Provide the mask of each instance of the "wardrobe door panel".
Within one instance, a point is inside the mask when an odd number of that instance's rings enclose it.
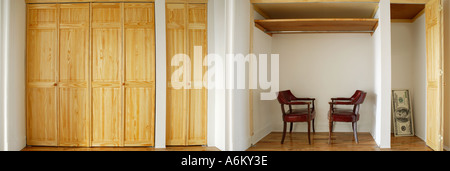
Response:
[[[206,58],[207,52],[207,4],[189,4],[188,7],[189,12],[188,27],[188,49],[192,67],[192,73],[191,80],[192,84],[190,92],[189,105],[190,108],[189,113],[189,131],[187,139],[188,139],[188,145],[206,145],[207,141],[207,89],[203,85],[203,77],[206,73],[208,67],[202,66],[203,62]]]
[[[28,46],[27,53],[27,71],[28,82],[49,82],[53,83],[56,79],[56,72],[55,74],[56,67],[57,39],[57,30],[55,24],[55,28],[46,28],[42,29],[34,28],[28,28],[28,38],[27,42]]]
[[[60,90],[59,95],[60,99],[59,122],[59,146],[89,146],[89,93],[88,89],[89,57],[89,24],[90,20],[89,15],[89,4],[60,4],[60,38],[59,45],[60,49],[59,62]]]
[[[88,112],[89,114],[88,105],[88,89],[84,87],[80,88],[72,87],[67,87],[63,88],[60,88],[60,97],[59,136],[59,146],[66,146],[85,147],[89,146],[89,119]]]
[[[126,102],[125,129],[125,146],[154,146],[154,102],[155,90],[152,88],[126,88],[125,94],[126,98],[125,100]]]
[[[118,3],[91,3],[92,13],[92,21],[91,25],[92,43],[92,100],[92,146],[122,146],[123,126],[122,111],[122,101],[123,95],[121,85],[122,55],[122,4]]]
[[[92,135],[92,146],[109,146],[113,147],[116,146],[120,146],[121,136],[120,138],[121,122],[120,116],[121,114],[121,91],[120,87],[113,88],[109,87],[107,88],[93,88],[92,95],[93,95],[92,102],[93,102],[92,127],[93,132]]]
[[[187,68],[176,66],[172,66],[172,64],[183,65],[186,59],[182,59],[172,60],[178,54],[187,54],[186,43],[186,4],[166,4],[166,31],[167,37],[167,87],[167,109],[166,113],[167,117],[166,130],[166,145],[172,146],[175,145],[187,145],[186,137],[187,135],[187,116],[188,112],[187,99],[186,100],[188,91],[183,88],[187,85],[188,74],[179,75],[179,71],[186,73]],[[172,76],[179,80],[172,82]]]
[[[93,49],[93,84],[104,83],[116,83],[120,84],[120,67],[121,45],[121,32],[120,28],[96,28],[92,30],[93,38],[93,45],[92,43]]]
[[[33,4],[27,6],[27,145],[46,146],[55,146],[58,144],[57,125],[57,87],[55,86],[57,82],[56,66],[57,58],[58,26],[57,28],[58,16],[57,11],[59,7],[55,4]]]
[[[154,3],[126,3],[124,6],[124,20],[125,54],[125,95],[124,136],[124,146],[154,146],[155,98],[155,41],[154,18]]]
[[[57,146],[57,117],[56,108],[57,104],[56,99],[56,89],[51,84],[50,86],[34,87],[33,88],[29,87],[27,90],[27,121],[28,125],[27,136],[27,145],[44,146]]]

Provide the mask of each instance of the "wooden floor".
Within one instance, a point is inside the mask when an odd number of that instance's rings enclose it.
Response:
[[[392,137],[391,142],[391,149],[381,149],[377,146],[370,133],[359,133],[360,144],[356,144],[353,140],[353,133],[334,133],[333,142],[330,146],[328,143],[328,133],[317,133],[312,135],[313,143],[309,146],[307,139],[307,133],[293,133],[286,136],[285,144],[280,144],[282,133],[271,133],[255,145],[247,150],[250,151],[431,151],[433,150],[427,147],[424,141],[417,137]],[[168,147],[163,149],[149,148],[78,148],[56,147],[26,147],[21,151],[219,151],[219,149],[212,147],[193,146],[191,147]]]
[[[214,147],[213,147],[191,146],[193,147],[168,147],[163,149],[151,148],[102,148],[79,148],[59,147],[27,147],[22,150],[23,151],[220,151],[220,150]]]
[[[377,145],[370,133],[358,133],[360,143],[356,144],[353,140],[353,133],[334,133],[332,138],[333,142],[330,146],[328,143],[328,133],[316,133],[310,137],[314,140],[311,145],[308,144],[307,133],[297,133],[287,134],[285,142],[282,146],[281,141],[282,133],[271,133],[252,147],[247,150],[250,151],[433,151],[428,147],[427,147],[424,141],[417,137],[391,137],[391,149],[380,149]]]

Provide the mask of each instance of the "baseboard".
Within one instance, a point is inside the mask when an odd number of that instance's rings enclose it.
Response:
[[[256,132],[251,138],[251,142],[253,145],[257,143],[272,132],[272,126],[266,126],[266,127]]]
[[[446,151],[450,151],[450,147],[444,145],[444,150]]]

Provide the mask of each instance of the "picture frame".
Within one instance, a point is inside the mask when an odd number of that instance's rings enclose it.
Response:
[[[411,136],[415,136],[414,124],[413,109],[411,104],[410,91],[408,90],[392,90],[392,120],[394,127],[394,136],[397,137]]]

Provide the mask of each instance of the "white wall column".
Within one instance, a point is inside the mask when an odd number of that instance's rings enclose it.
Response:
[[[155,106],[156,110],[155,117],[155,148],[166,148],[166,81],[166,27],[165,0],[155,0],[155,16],[156,38],[156,102]]]
[[[391,28],[390,5],[390,0],[381,0],[379,4],[379,9],[378,13],[379,21],[379,25],[377,30],[374,34],[375,60],[375,90],[376,100],[374,122],[374,126],[372,134],[376,142],[380,148],[390,148],[391,140],[391,70]]]
[[[5,149],[4,144],[5,146],[5,139],[6,141],[4,130],[5,130],[4,109],[4,77],[4,61],[3,63],[4,57],[4,41],[3,37],[4,33],[4,17],[6,16],[4,13],[5,10],[3,8],[5,1],[0,1],[0,151],[4,151]]]
[[[235,151],[243,151],[250,147],[251,143],[250,129],[249,126],[250,121],[249,114],[249,104],[248,106],[249,93],[248,84],[247,88],[242,90],[237,88],[236,84],[238,80],[237,74],[248,75],[248,69],[243,73],[238,73],[236,67],[234,67],[235,62],[234,57],[236,55],[248,56],[250,49],[249,42],[250,44],[250,27],[249,23],[250,19],[250,0],[230,0],[226,2],[226,29],[226,52],[228,56],[225,58],[226,68],[226,84],[232,88],[227,87],[226,96],[226,125],[227,141],[226,150]]]
[[[25,61],[26,39],[26,5],[24,1],[12,0],[3,0],[1,6],[1,35],[2,46],[1,57],[1,78],[2,104],[1,102],[2,108],[1,130],[3,135],[1,139],[3,146],[3,150],[12,151],[20,150],[26,146],[26,134],[25,91]]]

